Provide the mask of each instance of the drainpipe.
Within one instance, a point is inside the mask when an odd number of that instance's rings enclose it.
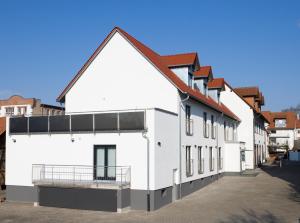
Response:
[[[180,94],[179,95],[178,111],[179,117],[179,175],[179,189],[180,195],[179,193],[179,198],[182,199],[182,162],[181,145],[182,147],[181,142],[182,135],[181,126],[181,104],[189,99],[189,94],[188,96],[186,92],[182,93],[187,95],[187,97],[182,100],[181,101]]]
[[[150,173],[149,169],[150,163],[149,156],[150,152],[149,148],[150,146],[150,142],[149,138],[146,134],[146,132],[143,132],[142,135],[147,141],[147,211],[150,212],[150,185],[149,180],[150,182]]]

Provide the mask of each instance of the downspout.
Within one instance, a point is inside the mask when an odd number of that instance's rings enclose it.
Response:
[[[146,134],[146,132],[145,130],[142,134],[143,138],[145,138],[147,142],[147,211],[150,212],[150,171],[149,169],[150,165],[150,161],[149,157],[150,153],[150,142],[149,138]]]
[[[187,97],[182,100],[181,101],[180,94],[179,95],[179,100],[178,107],[179,113],[178,111],[179,117],[179,193],[179,198],[182,199],[182,162],[181,145],[182,142],[181,141],[182,136],[181,125],[181,104],[189,99],[190,96],[185,92],[182,93],[187,95]]]

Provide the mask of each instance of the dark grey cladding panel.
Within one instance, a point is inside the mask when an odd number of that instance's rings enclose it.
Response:
[[[95,131],[114,131],[118,130],[118,123],[117,125],[118,120],[117,113],[104,113],[102,114],[95,114]]]
[[[145,123],[144,112],[128,112],[124,113],[120,113],[119,116],[120,130],[144,130],[145,128]]]
[[[50,132],[69,132],[70,130],[70,116],[68,115],[63,115],[61,116],[50,116],[49,119],[49,125]]]
[[[26,117],[16,117],[14,118],[10,118],[10,133],[27,133],[28,129],[28,118]]]
[[[43,206],[56,207],[68,208],[77,209],[92,210],[109,211],[113,212],[117,211],[117,190],[105,189],[78,188],[68,188],[52,187],[40,186],[39,189],[39,205]]]
[[[74,131],[93,131],[93,115],[91,114],[83,114],[79,115],[72,115],[71,118],[71,130]]]
[[[40,116],[38,117],[29,117],[29,132],[48,132],[48,116]]]

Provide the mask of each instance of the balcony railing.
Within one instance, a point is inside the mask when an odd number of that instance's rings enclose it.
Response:
[[[187,160],[186,165],[186,176],[188,177],[193,176],[194,172],[193,161],[193,159],[189,159],[191,160]]]
[[[193,134],[193,120],[191,119],[186,119],[186,134],[190,136],[194,135]]]
[[[32,183],[35,185],[50,185],[83,186],[98,186],[104,185],[125,186],[129,186],[131,181],[131,171],[130,167],[126,166],[95,166],[73,165],[56,165],[34,164],[32,167]]]
[[[132,111],[128,112],[99,113],[81,114],[64,115],[50,116],[43,116],[21,117],[14,117],[10,118],[9,123],[9,134],[46,134],[69,133],[96,132],[109,132],[132,131],[143,131],[146,129],[145,116],[146,115],[144,111]]]

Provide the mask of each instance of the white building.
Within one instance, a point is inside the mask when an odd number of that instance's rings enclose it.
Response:
[[[267,127],[270,133],[269,138],[270,142],[269,143],[269,147],[274,150],[280,149],[283,150],[290,149],[288,150],[296,149],[300,149],[300,148],[295,148],[295,142],[297,142],[300,138],[300,122],[299,118],[295,112],[276,112],[264,111],[263,114],[269,121],[270,123]]]
[[[257,167],[257,165],[264,162],[268,155],[267,144],[268,140],[268,136],[267,132],[265,128],[265,123],[269,121],[261,114],[261,106],[264,105],[264,98],[257,87],[233,88],[227,83],[225,83],[225,90],[221,94],[221,101],[228,107],[240,118],[241,122],[237,128],[237,132],[239,140],[244,143],[244,147],[242,151],[243,157],[245,161],[244,169],[253,169]]]
[[[238,142],[237,129],[241,120],[220,101],[220,94],[225,88],[224,79],[213,79],[211,71],[206,67],[200,67],[196,53],[161,56],[150,49],[119,28],[115,27],[57,99],[65,105],[66,116],[49,116],[30,118],[11,118],[7,123],[7,164],[7,200],[37,202],[41,205],[60,207],[114,211],[129,207],[133,209],[155,210],[196,190],[217,179],[227,172],[241,172],[240,148],[245,144]]]

